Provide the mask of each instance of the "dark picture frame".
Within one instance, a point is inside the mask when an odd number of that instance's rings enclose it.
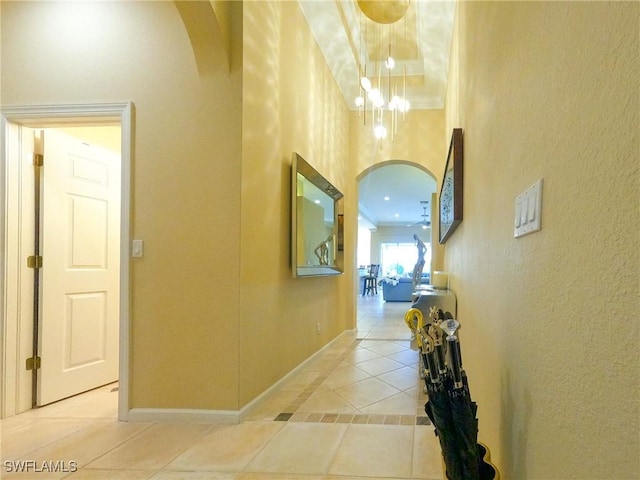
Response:
[[[461,128],[454,128],[452,134],[442,180],[439,198],[439,243],[444,244],[461,222],[463,218],[463,132]]]

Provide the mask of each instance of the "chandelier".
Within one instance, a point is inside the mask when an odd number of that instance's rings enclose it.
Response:
[[[410,108],[410,104],[406,97],[406,65],[401,75],[394,72],[397,68],[397,63],[393,56],[392,40],[397,34],[398,27],[397,22],[404,17],[409,5],[409,0],[357,0],[361,11],[366,17],[360,16],[360,45],[358,63],[358,93],[355,102],[359,114],[363,119],[363,124],[367,125],[367,111],[371,112],[373,131],[374,137],[379,140],[386,138],[389,132],[386,125],[389,126],[392,142],[397,132],[400,115],[404,122],[406,113]],[[375,43],[381,52],[385,48],[385,56],[369,62],[367,46],[369,39],[369,28],[373,29],[372,35]],[[367,72],[367,63],[372,63],[373,71]],[[406,16],[405,18],[405,38],[406,36]],[[382,39],[386,33],[386,42]]]

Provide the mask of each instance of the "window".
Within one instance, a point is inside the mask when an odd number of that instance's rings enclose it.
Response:
[[[392,276],[396,275],[403,276],[411,276],[418,258],[418,251],[415,243],[381,243],[381,276]],[[425,262],[425,266],[423,270],[423,274],[428,272],[431,261],[431,247],[430,243],[426,243]]]
[[[371,231],[367,228],[359,228],[358,231],[357,258],[357,262],[358,266],[365,266],[371,263],[370,259],[371,255]]]

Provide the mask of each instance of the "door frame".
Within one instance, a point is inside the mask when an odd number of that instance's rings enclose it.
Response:
[[[13,143],[15,147],[15,125],[31,128],[94,125],[119,122],[121,129],[121,198],[120,227],[120,299],[119,322],[119,365],[118,420],[127,421],[129,416],[130,300],[130,211],[131,187],[130,182],[133,148],[133,122],[135,109],[132,102],[118,103],[69,105],[0,106],[0,131],[1,137],[0,160],[0,183],[3,191],[0,197],[0,250],[3,254],[0,258],[0,309],[2,313],[0,328],[3,340],[0,355],[0,419],[15,414],[19,373],[24,367],[24,359],[19,358],[17,345],[20,339],[20,330],[9,323],[7,314],[12,302],[17,300],[8,287],[8,214],[7,182],[8,158]]]

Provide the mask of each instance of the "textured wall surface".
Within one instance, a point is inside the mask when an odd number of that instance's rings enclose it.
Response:
[[[4,105],[74,104],[132,101],[135,105],[135,133],[131,185],[132,194],[131,235],[145,240],[145,258],[132,260],[131,287],[131,375],[130,395],[131,407],[213,409],[236,409],[238,404],[237,373],[238,265],[239,247],[241,118],[240,113],[241,84],[231,75],[209,4],[195,2],[183,8],[199,8],[202,21],[189,32],[174,2],[2,2],[2,101]],[[200,72],[196,53],[200,42],[209,42],[206,73]]]
[[[297,152],[348,198],[352,198],[349,179],[355,176],[348,161],[348,110],[322,55],[296,2],[244,2],[243,71],[243,133],[241,247],[240,267],[241,275],[239,388],[241,407],[249,402],[347,328],[352,328],[354,306],[354,247],[355,212],[345,209],[345,257],[350,261],[343,276],[292,279],[290,263],[290,192],[292,152]]]
[[[479,402],[480,438],[488,443],[505,479],[628,479],[640,477],[639,410],[639,216],[639,4],[634,2],[463,2],[459,6],[452,70],[455,85],[450,86],[447,113],[448,127],[464,127],[464,221],[446,245],[446,269],[451,272],[452,288],[457,292],[464,362],[470,377],[472,395]],[[514,198],[540,178],[543,182],[542,231],[513,239]]]
[[[406,115],[406,121],[399,120],[398,131],[392,142],[390,134],[381,144],[371,133],[371,119],[367,117],[365,126],[362,118],[352,111],[349,131],[351,159],[357,162],[356,169],[358,176],[383,162],[394,160],[402,160],[412,162],[425,167],[436,179],[440,177],[444,168],[443,161],[448,145],[445,140],[444,123],[444,110],[436,109],[432,110],[410,110]]]

